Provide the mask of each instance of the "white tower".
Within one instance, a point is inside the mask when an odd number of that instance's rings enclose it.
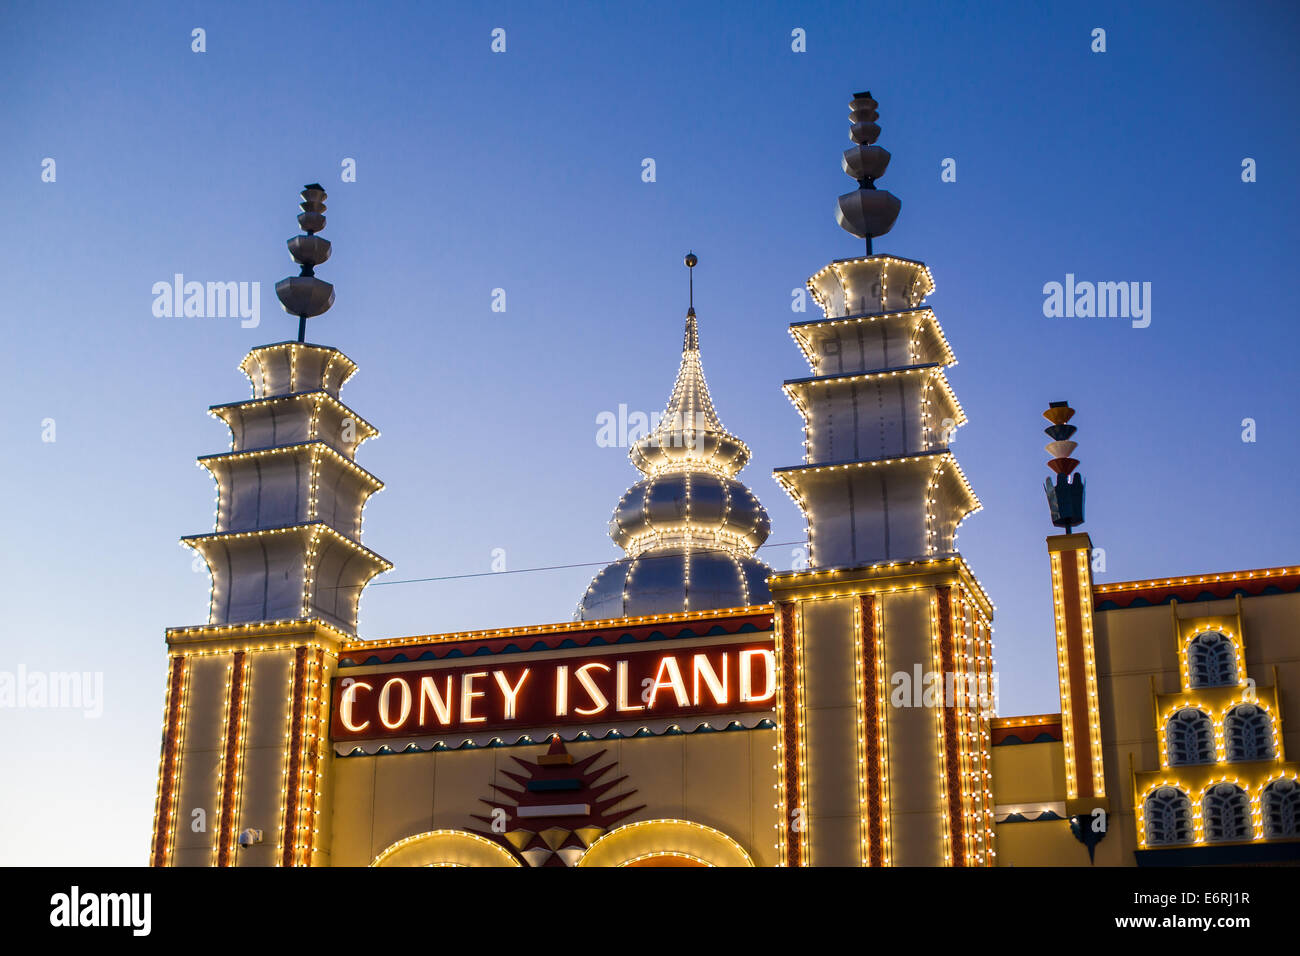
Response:
[[[205,559],[213,579],[208,624],[167,629],[168,674],[151,863],[156,866],[318,865],[329,862],[330,838],[327,825],[329,689],[341,642],[356,635],[358,602],[368,580],[392,565],[361,544],[362,508],[382,483],[354,462],[357,447],[379,432],[340,401],[340,390],[357,366],[337,349],[304,342],[307,319],[327,312],[334,300],[333,286],[315,276],[314,268],[330,258],[330,242],[316,234],[325,227],[325,190],[315,183],[304,188],[298,221],[305,233],[287,240],[290,253],[302,273],[277,282],[276,291],[286,311],[298,317],[298,339],[254,348],[239,366],[252,382],[252,398],[209,409],[231,429],[230,451],[198,459],[218,483],[215,531],[182,539]],[[191,826],[196,807],[211,815],[205,827]]]
[[[299,340],[253,348],[239,366],[252,382],[253,398],[209,409],[232,430],[230,451],[198,459],[217,481],[218,497],[215,532],[181,539],[203,556],[212,574],[210,625],[318,619],[348,634],[355,634],[360,594],[368,581],[392,565],[361,544],[363,506],[384,484],[353,461],[359,445],[379,432],[340,400],[340,390],[358,366],[335,348],[303,343],[306,318],[325,312],[335,300],[332,286],[314,276],[314,267],[329,258],[330,242],[314,234],[325,226],[325,191],[314,183],[304,188],[299,220],[307,234],[289,239],[290,254],[302,267],[302,274],[276,284],[287,312],[299,315]]]
[[[872,239],[890,231],[902,205],[896,197],[875,187],[891,156],[878,145],[877,102],[861,92],[851,102],[851,147],[844,152],[843,167],[860,188],[839,198],[837,217],[841,226],[867,243],[865,257],[835,260],[807,281],[824,318],[792,324],[791,332],[810,367],[811,376],[786,381],[784,390],[804,419],[804,464],[778,469],[774,476],[800,507],[808,521],[810,569],[773,576],[781,676],[778,797],[785,817],[779,842],[789,865],[989,865],[993,860],[988,725],[992,681],[991,605],[956,549],[957,525],[980,505],[948,446],[965,417],[944,373],[956,360],[933,311],[923,303],[935,285],[923,262],[872,253]]]

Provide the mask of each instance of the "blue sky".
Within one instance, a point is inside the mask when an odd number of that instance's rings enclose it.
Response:
[[[928,262],[938,283],[932,303],[961,362],[949,377],[971,420],[952,447],[985,507],[962,527],[960,547],[993,599],[1004,713],[1056,711],[1040,412],[1051,399],[1072,401],[1089,501],[1086,529],[1108,556],[1103,581],[1295,563],[1294,307],[1283,281],[1297,255],[1296,9],[1290,4],[753,4],[274,4],[11,5],[1,17],[0,257],[5,281],[3,471],[5,619],[0,669],[103,672],[103,714],[1,709],[0,817],[10,821],[0,862],[144,863],[152,814],[165,665],[163,628],[205,621],[208,586],[176,539],[211,529],[213,485],[194,457],[226,449],[227,432],[205,409],[249,394],[236,366],[249,347],[294,336],[272,287],[292,270],[286,251],[302,183],[327,187],[335,308],[310,323],[309,339],[341,348],[361,365],[344,399],[384,433],[358,460],[388,484],[366,509],[366,544],[396,563],[391,580],[487,572],[497,547],[511,569],[611,560],[619,554],[604,532],[614,504],[636,477],[624,450],[596,444],[601,411],[662,409],[679,360],[687,248],[700,255],[695,291],[705,369],[722,421],[754,451],[744,477],[773,515],[773,544],[800,540],[804,523],[770,471],[800,461],[801,422],[779,385],[808,371],[787,330],[792,290],[830,259],[857,254],[861,244],[834,225],[834,198],[854,185],[839,169],[849,95],[868,88],[881,103],[882,144],[895,156],[883,184],[903,200],[899,223],[876,249]],[[568,620],[595,567],[370,588],[362,602],[362,635],[376,637]],[[191,280],[261,282],[261,322],[153,316],[151,286],[180,272]],[[1152,283],[1152,323],[1043,317],[1043,284],[1078,279]],[[789,546],[762,552],[775,568],[790,567]],[[343,159],[356,159],[356,183],[339,181]],[[940,181],[943,159],[956,159],[957,182]],[[1258,182],[1241,182],[1245,157],[1257,161]],[[794,28],[807,31],[807,53],[790,50]],[[506,53],[490,52],[495,27],[506,29]],[[1106,29],[1106,53],[1090,52],[1095,27]],[[206,53],[191,52],[193,28],[206,30]],[[494,288],[506,289],[506,313],[490,310]],[[1256,442],[1242,442],[1242,419],[1256,420]],[[55,159],[56,181],[41,182],[43,159]],[[640,178],[645,157],[656,160],[656,182]]]

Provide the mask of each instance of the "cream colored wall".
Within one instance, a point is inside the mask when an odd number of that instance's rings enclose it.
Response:
[[[998,867],[1032,867],[1087,866],[1089,862],[1086,848],[1073,837],[1068,820],[995,824]],[[1098,866],[1103,864],[1098,846]]]
[[[995,806],[1009,806],[1065,800],[1066,788],[1064,772],[1064,744],[1059,741],[996,746],[991,749],[994,798]]]
[[[1135,865],[1136,841],[1130,763],[1138,770],[1159,766],[1155,713],[1152,701],[1152,677],[1157,690],[1175,691],[1178,687],[1178,659],[1170,606],[1096,612],[1095,643],[1103,760],[1106,794],[1110,804],[1109,833],[1097,853],[1105,853],[1107,865]],[[1205,613],[1222,613],[1210,610],[1225,602],[1197,606]]]
[[[1064,744],[1058,741],[992,747],[992,760],[995,806],[1002,807],[1064,801],[1066,793],[1064,766]],[[1086,848],[1073,837],[1068,820],[1056,821],[1001,823],[996,825],[997,862],[999,866],[1088,866],[1089,862]]]
[[[625,775],[629,778],[614,791],[635,790],[620,806],[646,806],[618,823],[660,818],[678,818],[714,827],[736,840],[760,866],[777,865],[775,731],[757,730],[693,734],[565,744],[577,761],[604,749],[606,757],[597,764],[615,763],[602,781]],[[484,827],[471,813],[489,814],[495,804],[491,785],[502,770],[520,771],[513,757],[532,760],[547,748],[539,747],[504,747],[473,750],[333,758],[331,814],[333,866],[364,866],[398,839],[439,828],[471,829]]]

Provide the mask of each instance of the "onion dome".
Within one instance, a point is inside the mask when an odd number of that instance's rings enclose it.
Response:
[[[615,509],[609,532],[615,543],[633,556],[653,549],[690,544],[688,538],[705,533],[714,539],[727,542],[735,548],[750,552],[761,546],[770,532],[770,521],[765,510],[751,490],[740,481],[708,472],[690,471],[665,474],[643,479],[626,492]]]
[[[336,299],[332,284],[315,277],[314,267],[327,261],[331,253],[331,242],[314,234],[325,228],[326,192],[319,184],[308,184],[302,191],[298,221],[305,234],[290,238],[287,242],[291,258],[302,267],[299,276],[287,277],[276,284],[276,293],[285,311],[299,317],[298,342],[305,341],[305,320],[330,310]]]
[[[1050,440],[1044,449],[1054,457],[1046,463],[1055,475],[1055,484],[1051,478],[1045,479],[1045,490],[1054,525],[1064,528],[1067,534],[1084,521],[1084,481],[1082,475],[1073,474],[1079,463],[1072,455],[1077,447],[1077,442],[1071,440],[1078,427],[1068,424],[1076,412],[1065,402],[1052,402],[1043,415],[1051,424],[1044,431]]]
[[[628,555],[597,573],[577,609],[577,621],[756,605],[771,601],[766,579],[773,571],[754,555],[770,534],[770,517],[751,490],[735,477],[749,460],[749,448],[722,425],[711,400],[700,359],[697,318],[692,304],[687,314],[681,364],[667,407],[652,433],[634,443],[628,457],[645,476],[621,497],[609,525],[610,536]],[[692,253],[685,261],[691,270],[698,260]]]
[[[867,254],[871,254],[871,239],[889,233],[901,210],[901,201],[889,192],[877,189],[874,181],[883,176],[891,158],[889,151],[875,144],[881,130],[875,121],[879,118],[878,104],[868,92],[856,93],[850,104],[850,139],[855,144],[843,153],[842,170],[858,182],[859,189],[839,197],[836,214],[838,224],[852,235],[867,240]]]

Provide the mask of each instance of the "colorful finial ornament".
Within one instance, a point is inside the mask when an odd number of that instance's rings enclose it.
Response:
[[[1072,474],[1080,463],[1072,456],[1078,444],[1071,439],[1078,429],[1068,423],[1075,413],[1066,401],[1051,403],[1043,415],[1051,424],[1043,431],[1051,439],[1044,449],[1054,457],[1046,463],[1056,476],[1054,485],[1051,478],[1045,480],[1045,489],[1054,526],[1063,528],[1067,534],[1075,527],[1084,523],[1084,506],[1085,490],[1083,476]]]
[[[335,299],[333,285],[315,276],[314,267],[327,261],[331,253],[331,242],[314,234],[325,228],[326,192],[320,184],[307,184],[302,191],[298,221],[305,234],[290,238],[287,242],[291,258],[302,267],[299,276],[286,277],[276,284],[276,294],[286,312],[299,317],[298,342],[305,342],[306,319],[322,314],[330,309]]]
[[[850,138],[855,145],[844,151],[842,162],[843,171],[858,182],[858,190],[839,196],[836,216],[838,224],[849,233],[866,241],[866,253],[872,255],[872,238],[889,233],[901,210],[901,201],[890,193],[876,188],[874,181],[884,175],[891,157],[889,152],[875,143],[882,131],[876,121],[879,117],[877,110],[878,104],[868,91],[854,94],[850,104]]]

